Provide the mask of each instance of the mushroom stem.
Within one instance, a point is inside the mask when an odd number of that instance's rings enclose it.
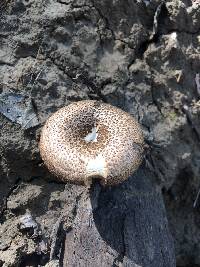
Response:
[[[106,162],[104,158],[100,155],[99,155],[95,158],[93,158],[89,160],[86,167],[87,175],[88,178],[92,178],[96,177],[103,178],[105,181],[107,177],[107,171]]]

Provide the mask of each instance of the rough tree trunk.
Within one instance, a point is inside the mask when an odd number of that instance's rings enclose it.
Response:
[[[164,196],[170,228],[175,244],[177,267],[200,266],[200,233],[199,198],[195,202],[200,182],[200,127],[199,123],[200,109],[200,68],[199,53],[200,5],[198,0],[45,0],[0,0],[0,266],[13,267],[54,265],[77,266],[141,266],[146,267],[175,266],[173,243],[168,228],[162,196]],[[153,168],[156,174],[151,173],[143,167],[125,183],[113,188],[101,188],[95,185],[89,198],[84,187],[61,183],[51,176],[42,163],[39,152],[38,143],[41,129],[47,118],[57,110],[71,102],[85,99],[98,99],[119,107],[133,115],[141,124],[146,139],[153,144],[151,154]],[[156,176],[160,188],[155,181]]]

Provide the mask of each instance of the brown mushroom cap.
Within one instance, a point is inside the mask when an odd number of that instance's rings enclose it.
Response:
[[[129,175],[135,171],[139,166],[143,157],[143,147],[144,141],[142,131],[137,121],[129,114],[120,109],[108,104],[98,101],[86,100],[73,103],[67,106],[62,108],[53,114],[46,122],[42,130],[40,141],[40,150],[41,156],[48,169],[64,182],[70,181],[75,183],[86,184],[90,183],[92,179],[96,177],[101,179],[101,183],[105,185],[110,185],[117,184],[127,179]]]

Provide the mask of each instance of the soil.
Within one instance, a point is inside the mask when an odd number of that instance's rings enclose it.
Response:
[[[150,146],[151,162],[156,178],[155,184],[161,189],[165,204],[170,230],[174,238],[177,266],[182,267],[200,266],[200,201],[197,197],[200,186],[200,91],[198,75],[200,68],[200,1],[183,0],[171,1],[151,0],[147,1],[101,0],[2,0],[0,6],[0,139],[0,267],[25,266],[60,266],[53,255],[59,253],[54,249],[58,242],[62,248],[64,232],[68,230],[76,215],[74,211],[84,188],[80,186],[60,183],[46,169],[40,157],[38,146],[40,131],[46,120],[52,113],[71,102],[86,99],[97,99],[119,107],[136,117],[142,126],[146,141]],[[59,232],[59,240],[54,239]]]

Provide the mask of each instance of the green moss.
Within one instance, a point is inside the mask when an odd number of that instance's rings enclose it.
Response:
[[[170,111],[172,112],[169,112],[167,117],[171,120],[173,121],[177,119],[177,113],[174,111]]]

